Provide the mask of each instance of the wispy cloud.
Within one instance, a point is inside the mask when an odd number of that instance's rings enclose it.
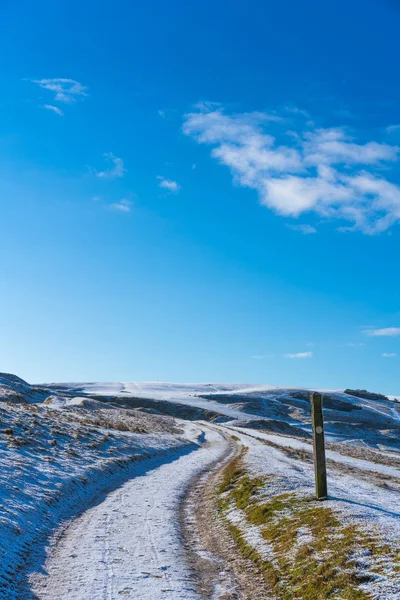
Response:
[[[396,125],[391,125],[385,128],[388,133],[393,133],[399,131],[400,129],[400,125],[398,124]]]
[[[400,328],[398,327],[387,327],[389,328],[375,329],[370,329],[364,330],[364,333],[369,336],[374,337],[391,337],[400,336]]]
[[[165,178],[161,176],[157,176],[158,181],[159,179],[159,183],[158,185],[159,187],[175,193],[179,191],[181,187],[176,181]]]
[[[42,106],[44,107],[43,108],[51,111],[60,116],[64,116],[64,113],[59,107],[47,104],[46,104]]]
[[[303,234],[304,235],[308,235],[317,233],[317,229],[314,227],[310,225],[306,224],[299,224],[297,225],[288,225],[289,228],[295,231],[297,231]]]
[[[397,356],[397,354],[393,352],[394,353],[384,353],[386,352],[382,353],[382,357],[389,358],[393,358]]]
[[[365,346],[365,343],[356,343],[350,342],[345,344],[347,345],[345,346],[354,348],[361,347]]]
[[[303,359],[310,358],[313,356],[313,352],[309,351],[308,352],[292,353],[290,353],[284,354],[284,358],[293,359]]]
[[[40,79],[38,80],[30,79],[31,82],[36,84],[44,89],[54,93],[54,100],[59,102],[68,103],[74,102],[78,99],[87,96],[87,88],[80,83],[72,79],[60,78],[55,78],[51,79]]]
[[[254,355],[253,354],[252,359],[257,360],[261,360],[268,359],[274,357],[274,355],[273,353],[269,353],[269,354],[258,355]]]
[[[285,106],[284,109],[286,112],[301,116],[307,118],[307,119],[310,118],[310,114],[307,111],[295,106]]]
[[[257,190],[261,204],[266,206],[282,216],[297,218],[304,213],[312,211],[323,217],[339,220],[350,224],[340,229],[357,229],[368,234],[384,231],[400,219],[400,187],[384,177],[382,167],[397,160],[400,147],[374,141],[359,143],[352,138],[344,128],[332,128],[318,129],[312,123],[306,124],[290,136],[282,135],[291,131],[278,131],[285,143],[277,143],[276,130],[278,125],[283,128],[286,120],[279,121],[276,116],[260,112],[227,114],[220,105],[202,103],[192,112],[185,115],[183,129],[185,134],[192,137],[199,143],[213,146],[211,154],[218,162],[229,167],[236,184]],[[289,136],[290,144],[286,143]]]
[[[103,155],[107,162],[111,164],[110,168],[96,173],[97,177],[102,178],[106,178],[110,179],[115,178],[122,178],[126,170],[124,167],[124,163],[122,159],[115,156],[110,152]]]
[[[132,202],[127,199],[124,198],[119,201],[110,205],[110,209],[120,212],[127,213],[131,212],[132,204]]]

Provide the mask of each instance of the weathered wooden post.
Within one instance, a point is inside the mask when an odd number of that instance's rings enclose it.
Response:
[[[323,425],[322,402],[322,398],[321,394],[315,392],[311,394],[312,420],[313,437],[314,459],[316,495],[318,500],[327,499],[327,488],[326,460],[325,455],[324,430]]]

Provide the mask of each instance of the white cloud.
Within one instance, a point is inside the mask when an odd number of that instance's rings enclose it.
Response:
[[[391,337],[400,336],[400,328],[396,327],[388,327],[390,328],[374,329],[365,330],[364,333],[372,337]]]
[[[308,119],[310,116],[310,114],[305,110],[299,108],[295,106],[285,106],[284,109],[287,112],[298,115],[304,117]]]
[[[181,187],[177,182],[173,180],[167,179],[161,176],[156,176],[159,181],[159,187],[167,190],[171,192],[178,192],[181,188]]]
[[[64,116],[64,112],[58,107],[51,105],[45,104],[44,106],[43,104],[43,108],[51,111],[60,116]]]
[[[373,164],[383,161],[391,161],[396,160],[399,151],[398,147],[389,145],[384,143],[371,142],[361,145],[353,142],[351,137],[347,135],[343,129],[337,128],[333,129],[318,129],[313,132],[306,133],[303,147],[305,152],[304,156],[306,163],[314,166],[338,164]]]
[[[396,124],[398,125],[393,125],[386,127],[386,131],[389,133],[393,133],[400,130],[400,125]]]
[[[199,143],[213,146],[211,154],[218,162],[229,167],[233,175],[234,183],[257,190],[261,204],[284,216],[297,217],[304,213],[312,211],[323,217],[337,219],[351,224],[344,229],[357,229],[369,234],[384,231],[400,219],[400,187],[384,178],[382,167],[397,160],[400,147],[374,141],[358,144],[343,128],[331,128],[281,132],[286,143],[280,144],[275,137],[276,127],[282,128],[285,122],[274,115],[259,112],[232,114],[226,114],[220,105],[208,105],[203,103],[194,111],[185,115],[183,129],[185,134],[192,137]],[[286,142],[289,136],[290,145]]]
[[[351,348],[361,347],[365,346],[365,343],[354,343],[350,342],[345,345],[348,347],[353,347]]]
[[[270,354],[258,355],[254,355],[253,354],[252,359],[257,360],[261,360],[270,358],[274,357],[274,354],[272,353],[268,353]]]
[[[122,159],[115,156],[110,152],[103,155],[107,161],[111,163],[112,166],[109,169],[96,173],[97,177],[102,178],[106,178],[110,179],[115,178],[122,178],[126,170],[124,167],[124,163]]]
[[[317,229],[314,227],[310,225],[306,224],[301,224],[297,225],[288,225],[289,228],[295,231],[297,231],[305,235],[313,234],[317,233]]]
[[[131,210],[132,202],[124,198],[119,201],[110,205],[110,208],[116,211],[126,213],[131,212]]]
[[[89,95],[86,92],[87,88],[75,80],[62,78],[52,78],[54,79],[29,80],[43,88],[54,93],[54,100],[60,102],[67,103],[71,103],[75,101],[79,98]]]
[[[384,353],[386,352],[382,353],[382,357],[388,358],[392,358],[397,356],[397,354],[395,353]]]
[[[313,352],[309,351],[310,352],[291,353],[288,353],[284,355],[284,358],[295,359],[301,359],[310,358],[313,356]]]

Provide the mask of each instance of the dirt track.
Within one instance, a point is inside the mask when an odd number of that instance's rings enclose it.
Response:
[[[189,563],[194,571],[199,593],[206,600],[271,600],[272,596],[265,591],[265,582],[261,575],[256,572],[251,562],[239,555],[237,548],[222,520],[218,517],[216,489],[221,481],[223,469],[228,463],[239,455],[241,449],[237,443],[230,439],[229,448],[224,461],[217,464],[214,469],[199,475],[192,481],[182,505],[181,518],[184,537],[184,546],[188,556]]]

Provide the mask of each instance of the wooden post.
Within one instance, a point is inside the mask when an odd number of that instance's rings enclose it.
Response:
[[[315,392],[311,394],[312,418],[313,439],[314,455],[315,483],[316,489],[316,497],[321,500],[326,499],[328,495],[327,490],[327,483],[326,464],[325,453],[324,434],[322,408],[322,398],[321,394]]]

